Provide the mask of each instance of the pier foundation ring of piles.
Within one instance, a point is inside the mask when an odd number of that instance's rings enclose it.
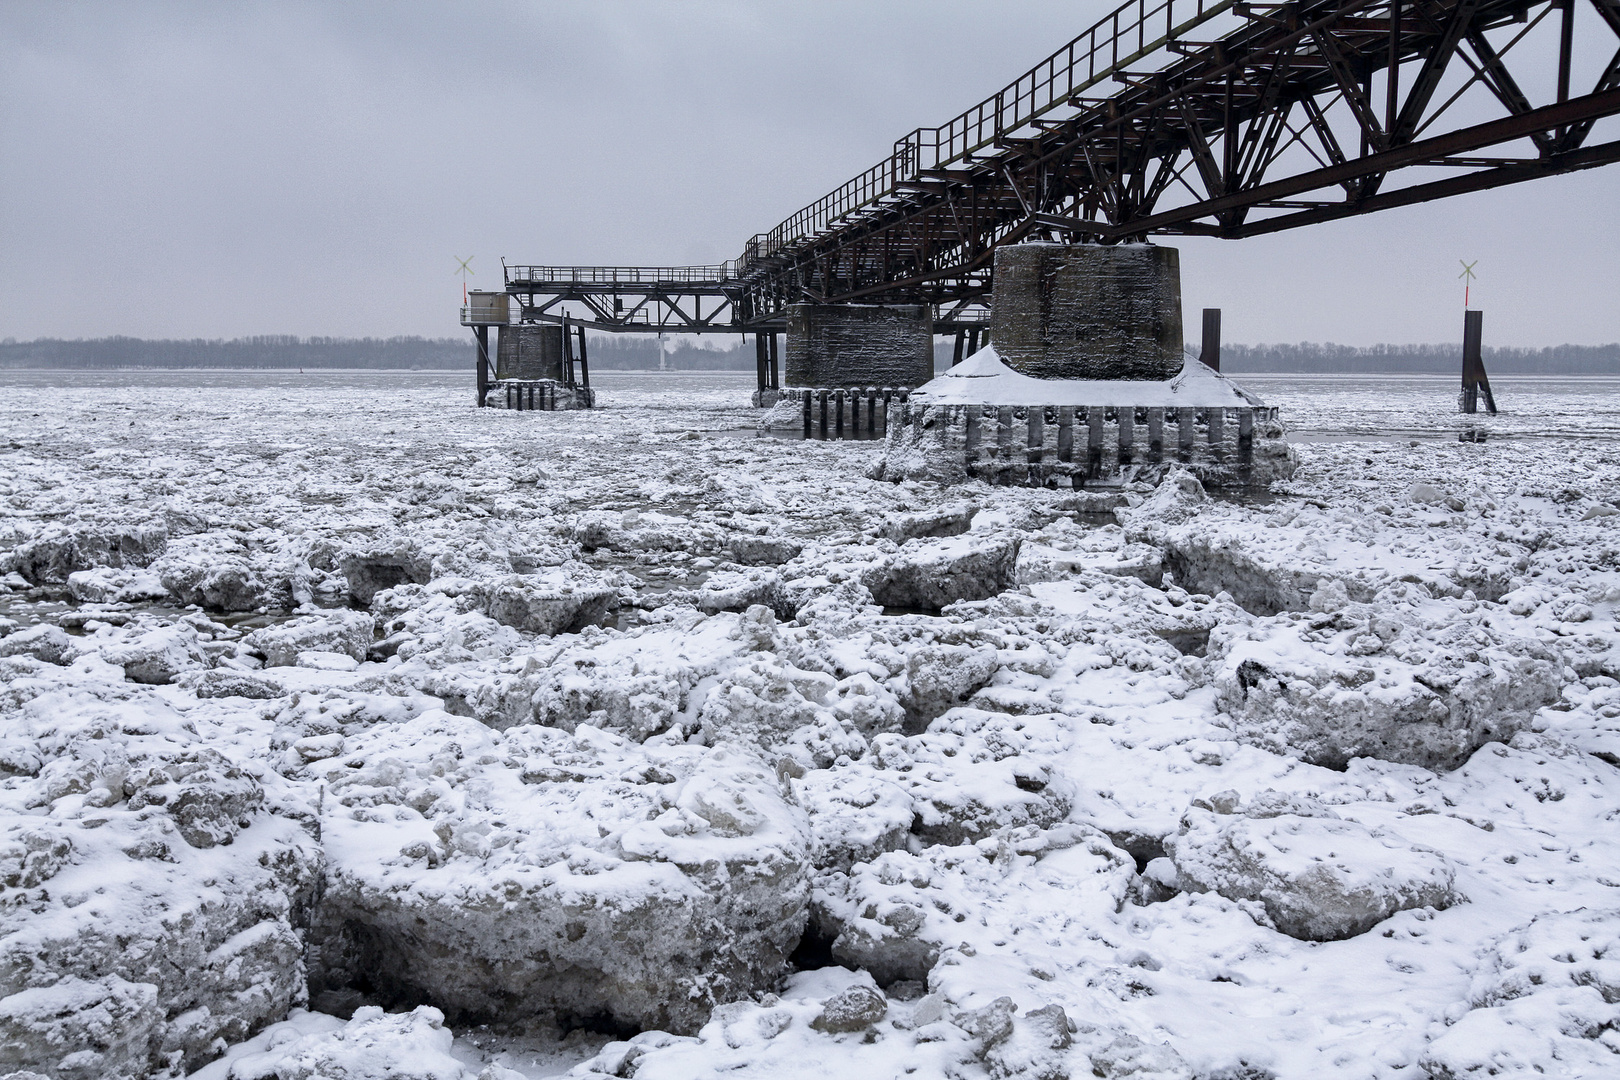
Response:
[[[550,379],[532,380],[506,379],[491,382],[485,399],[485,405],[519,411],[551,411],[589,409],[595,407],[595,394],[591,388],[577,385],[572,386]]]
[[[768,419],[763,425],[776,432],[800,431],[805,438],[831,439],[875,437],[888,430],[891,407],[909,402],[911,387],[792,387],[772,392],[777,396],[766,403],[774,407],[775,419]],[[794,415],[791,425],[782,419],[785,406],[792,403]]]
[[[882,463],[873,471],[877,479],[959,483],[975,480],[998,485],[1077,488],[1117,486],[1132,480],[1152,480],[1178,464],[1193,472],[1208,487],[1263,489],[1292,475],[1298,462],[1274,407],[1184,408],[1109,406],[1010,406],[913,403],[891,402]]]

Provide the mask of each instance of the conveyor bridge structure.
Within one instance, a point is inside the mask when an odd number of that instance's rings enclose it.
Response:
[[[929,305],[940,333],[984,325],[995,249],[1031,239],[1111,244],[1178,235],[1244,238],[1600,166],[1620,159],[1616,131],[1598,128],[1620,112],[1620,0],[1302,0],[1290,3],[1245,3],[1232,0],[1130,0],[1005,87],[938,127],[919,128],[898,139],[885,159],[746,243],[737,260],[714,266],[656,267],[507,265],[504,273],[514,321],[562,321],[608,331],[770,334],[783,330],[790,304]]]

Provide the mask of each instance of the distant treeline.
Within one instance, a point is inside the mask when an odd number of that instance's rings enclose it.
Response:
[[[0,368],[241,368],[245,369],[276,368],[422,369],[470,367],[474,355],[470,337],[430,339],[418,337],[371,338],[297,337],[283,334],[231,339],[153,340],[123,337],[82,340],[41,339],[27,342],[0,341]]]
[[[754,371],[756,362],[755,346],[752,336],[743,341],[731,336],[728,345],[719,348],[699,346],[690,338],[672,335],[664,339],[664,362],[666,370]],[[655,336],[625,334],[610,337],[590,338],[588,344],[590,365],[596,370],[657,370],[659,366],[658,340]],[[951,340],[935,340],[935,371],[942,371],[949,367],[953,346]],[[785,364],[785,358],[779,357],[779,364]]]
[[[1308,342],[1295,344],[1221,345],[1221,367],[1224,372],[1279,373],[1429,373],[1458,374],[1461,369],[1461,344],[1348,346]],[[1482,352],[1488,374],[1620,374],[1620,343],[1596,346],[1561,345],[1544,348],[1485,347]],[[1199,347],[1189,344],[1188,353],[1197,355]]]
[[[372,338],[298,337],[285,334],[232,339],[153,340],[123,337],[82,340],[42,339],[24,342],[0,340],[0,368],[167,369],[171,368],[314,369],[471,369],[476,355],[471,334],[464,337],[431,339],[418,337]],[[736,344],[720,350],[698,346],[690,337],[670,335],[664,341],[665,367],[670,370],[752,370],[755,363],[752,338],[745,349]],[[658,370],[660,344],[655,336],[639,335],[591,336],[588,340],[589,362],[598,370]]]
[[[82,340],[0,341],[0,368],[231,368],[470,369],[475,357],[471,334],[454,338],[347,338],[274,335],[222,340],[153,340],[123,337]],[[1308,342],[1295,344],[1222,345],[1222,370],[1233,372],[1268,373],[1457,373],[1461,364],[1461,344],[1348,346]],[[1484,349],[1487,371],[1504,374],[1620,374],[1620,343],[1596,346],[1561,345],[1539,349],[1503,347]],[[669,370],[753,371],[754,343],[727,336],[724,348],[707,347],[716,339],[669,335],[663,341],[664,367]],[[594,370],[656,370],[660,367],[659,342],[654,335],[592,335],[588,341],[589,362]],[[949,366],[953,342],[944,338],[935,343],[936,370]],[[1199,347],[1190,344],[1187,351],[1196,356]]]

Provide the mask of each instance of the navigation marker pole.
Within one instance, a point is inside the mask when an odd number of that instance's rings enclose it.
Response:
[[[474,321],[473,326],[477,348],[476,373],[476,404],[481,408],[487,405],[486,399],[489,387],[489,368],[488,327]],[[470,311],[466,276],[475,273],[469,265],[475,255],[466,258],[454,257],[459,265],[453,273],[461,275],[463,283],[463,324],[467,324]]]
[[[1465,313],[1461,407],[1461,412],[1476,413],[1478,400],[1482,395],[1487,413],[1496,415],[1497,409],[1482,359],[1482,311],[1468,309]]]
[[[1469,414],[1476,413],[1479,396],[1483,396],[1487,412],[1493,415],[1498,413],[1482,359],[1482,312],[1469,309],[1471,281],[1477,277],[1473,268],[1478,264],[1459,260],[1464,270],[1457,276],[1465,281],[1465,319],[1462,364],[1462,391],[1460,397],[1460,411]],[[1480,435],[1475,431],[1472,441],[1480,441]]]

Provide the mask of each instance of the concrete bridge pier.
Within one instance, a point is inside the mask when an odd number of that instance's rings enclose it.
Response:
[[[927,306],[818,305],[800,304],[788,307],[784,383],[789,387],[844,388],[875,386],[917,387],[933,378],[933,338],[931,309]]]
[[[496,380],[539,380],[546,379],[564,383],[564,362],[565,354],[564,329],[559,323],[542,323],[499,326],[496,353]]]
[[[1116,245],[1028,243],[1001,247],[995,254],[990,336],[1002,360],[1013,369],[1037,378],[1107,380],[1164,380],[1176,376],[1184,360],[1178,249],[1147,244]]]
[[[484,403],[510,409],[548,411],[593,408],[595,403],[594,393],[590,387],[584,328],[575,326],[573,334],[566,323],[499,325],[495,354],[495,379],[484,392]]]

